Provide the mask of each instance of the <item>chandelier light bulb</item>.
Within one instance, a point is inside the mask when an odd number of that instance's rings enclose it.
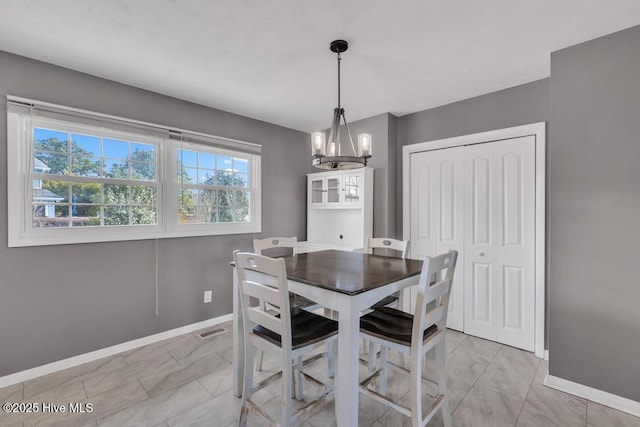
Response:
[[[319,156],[325,156],[325,136],[324,132],[314,132],[311,137],[312,145],[312,154],[314,157]]]
[[[371,141],[371,134],[358,134],[358,151],[359,151],[358,155],[364,157],[368,157],[372,156],[371,151],[372,146]]]

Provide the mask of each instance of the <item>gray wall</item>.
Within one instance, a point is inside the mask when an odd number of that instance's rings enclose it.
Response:
[[[640,234],[640,26],[552,53],[550,89],[550,139],[548,161],[550,228],[550,329],[549,334],[550,374],[640,402],[640,274],[638,268],[638,245]]]
[[[158,240],[160,317],[155,316],[154,241],[137,241],[7,249],[7,213],[6,114],[0,115],[0,188],[0,376],[225,314],[231,311],[231,271],[228,265],[233,249],[251,249],[253,235],[234,235]],[[310,165],[308,134],[197,105],[0,51],[0,104],[5,111],[6,94],[19,96],[263,144],[262,169],[262,235],[296,235],[302,240],[306,235],[306,184],[304,176]],[[213,303],[204,305],[202,301],[204,289],[213,289]]]

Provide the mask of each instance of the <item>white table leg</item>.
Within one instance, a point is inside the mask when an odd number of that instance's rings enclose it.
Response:
[[[344,296],[340,301],[338,310],[339,314],[338,359],[336,381],[336,417],[338,426],[358,426],[359,368],[359,311],[352,306],[352,297]]]
[[[232,364],[233,386],[233,392],[236,397],[241,397],[242,393],[243,383],[244,342],[242,330],[243,326],[242,312],[240,304],[237,275],[234,266],[233,277],[233,359]]]

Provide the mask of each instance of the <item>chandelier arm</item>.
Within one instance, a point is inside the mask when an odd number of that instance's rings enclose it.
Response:
[[[358,154],[355,148],[355,146],[349,129],[345,114],[343,111],[342,116],[345,126],[349,139],[354,156],[357,156]]]

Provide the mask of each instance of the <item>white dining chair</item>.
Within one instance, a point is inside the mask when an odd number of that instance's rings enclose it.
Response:
[[[390,250],[404,259],[408,258],[409,241],[405,240],[399,240],[391,238],[366,238],[364,248],[364,253],[373,254],[375,249],[386,249],[388,254]],[[399,291],[382,299],[373,305],[371,309],[379,308],[387,306],[398,306],[400,297]],[[375,365],[375,359],[377,356],[377,352],[375,343],[369,340],[368,345],[368,357],[369,371],[373,372]],[[400,354],[400,362],[404,367],[404,362],[402,354]]]
[[[369,238],[365,240],[364,253],[373,254],[375,249],[384,249],[393,251],[402,258],[406,259],[408,255],[409,245],[409,241],[405,240],[399,240],[391,238]],[[397,293],[382,299],[372,306],[372,308],[377,308],[390,305],[396,303],[399,299],[399,294]]]
[[[337,337],[338,322],[298,308],[291,308],[289,304],[289,295],[285,263],[283,259],[274,259],[256,254],[235,251],[234,255],[244,324],[243,334],[244,342],[244,379],[239,426],[245,426],[250,412],[263,418],[272,425],[288,426],[323,407],[334,399],[334,389],[298,369],[295,375],[299,384],[305,379],[322,390],[321,395],[298,410],[293,410],[292,399],[294,375],[293,365],[302,359],[303,355],[335,341]],[[252,394],[282,378],[282,403],[278,421],[269,416],[252,398]],[[281,370],[253,386],[254,363],[254,353],[256,349],[266,352],[281,361]],[[264,310],[262,305],[251,306],[251,297],[266,301],[271,305],[278,308],[278,314],[272,310]],[[321,353],[309,359],[308,364],[323,357],[328,353]]]
[[[362,336],[382,346],[378,369],[364,379],[360,385],[360,392],[381,402],[410,418],[412,427],[424,426],[431,420],[438,410],[442,410],[444,426],[451,426],[451,417],[446,385],[445,356],[445,333],[449,299],[457,258],[457,251],[452,250],[446,253],[433,257],[426,257],[423,262],[414,311],[414,315],[389,307],[377,308],[361,318],[360,329]],[[410,406],[406,407],[386,395],[387,369],[392,369],[410,376]],[[425,418],[423,418],[422,397],[422,384],[426,381],[432,382],[423,376],[423,358],[432,350],[435,354],[435,382],[438,392]],[[405,369],[388,361],[387,354],[388,349],[394,349],[410,356],[409,369]],[[378,390],[372,390],[369,385],[378,378]]]
[[[291,255],[296,257],[297,251],[297,237],[273,237],[253,240],[254,252],[258,254],[273,257],[271,258]],[[314,310],[322,307],[319,304],[298,295],[290,293],[290,307],[303,308],[307,310]],[[259,351],[257,370],[262,371],[264,358],[264,352]],[[264,301],[260,301],[264,309],[268,308]]]

